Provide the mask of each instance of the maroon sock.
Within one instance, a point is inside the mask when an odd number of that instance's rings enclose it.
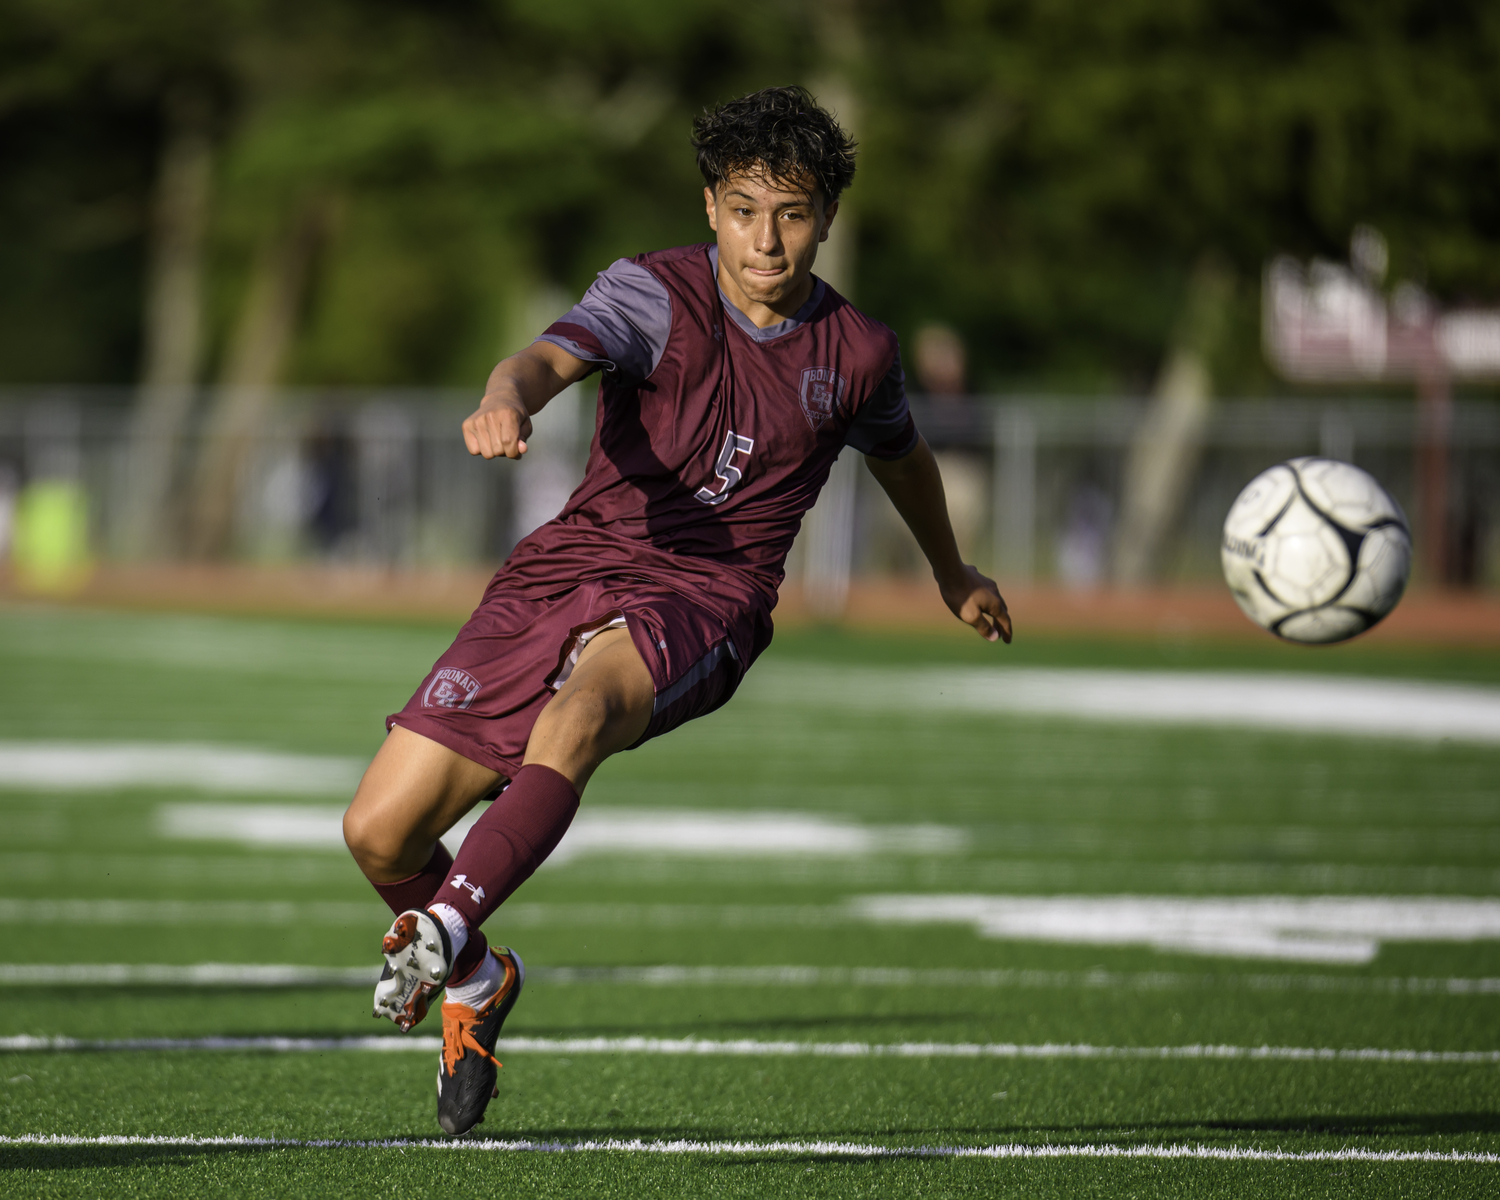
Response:
[[[430,859],[422,870],[404,879],[392,883],[370,882],[396,916],[408,910],[423,910],[432,901],[435,894],[447,878],[454,861],[442,843],[437,842]]]
[[[545,765],[529,764],[517,772],[509,787],[496,798],[467,835],[444,885],[429,902],[448,904],[464,916],[473,936],[481,925],[534,871],[551,854],[567,830],[579,806],[579,796],[568,779]]]
[[[448,980],[448,985],[458,985],[464,983],[481,964],[488,950],[487,938],[481,929],[471,927],[468,939],[456,958]]]
[[[396,915],[406,911],[426,909],[452,869],[454,860],[440,841],[435,847],[428,864],[418,873],[393,883],[372,882],[373,886]],[[487,949],[487,940],[481,930],[471,929],[470,937],[456,959],[450,977],[450,983],[462,983],[482,961]]]

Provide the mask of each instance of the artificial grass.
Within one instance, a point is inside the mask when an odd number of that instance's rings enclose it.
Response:
[[[539,968],[506,1033],[538,1037],[590,1035],[826,1040],[1496,1049],[1495,992],[1385,991],[1370,980],[1500,976],[1497,943],[1390,943],[1366,966],[1270,963],[1110,947],[988,941],[966,926],[887,928],[836,918],[724,922],[714,912],[774,905],[833,914],[853,896],[874,892],[1500,895],[1500,747],[911,712],[884,717],[782,710],[746,695],[712,716],[603,767],[585,803],[605,807],[795,811],[874,825],[931,823],[963,832],[956,853],[839,859],[650,860],[588,855],[541,871],[512,902],[529,918],[491,926]],[[1500,1151],[1499,1080],[1493,1065],[1327,1062],[705,1059],[520,1054],[510,1059],[485,1133],[526,1138],[834,1138],[902,1146],[1048,1142]],[[792,1155],[533,1154],[336,1148],[0,1147],[0,1180],[12,1195],[308,1194],[743,1195],[1483,1195],[1496,1189],[1500,1167],[1444,1164],[892,1159],[859,1161]],[[444,627],[167,617],[29,609],[0,611],[0,740],[212,742],[362,758],[452,633]],[[27,926],[3,958],[31,962],[274,962],[366,965],[382,912],[345,856],[165,839],[159,808],[179,801],[339,805],[339,796],[205,797],[184,789],[136,788],[86,792],[0,791],[0,900],[291,901],[311,917],[259,925],[57,923]],[[0,1054],[0,1133],[255,1135],[300,1139],[419,1137],[435,1131],[426,1054]],[[781,635],[769,654],[802,661],[1318,670],[1491,682],[1500,679],[1500,656],[1371,646],[1310,653],[1282,646],[1021,641],[1006,650],[962,637],[802,632]],[[93,1037],[374,1033],[363,992],[328,988],[283,989],[7,988],[0,1032]],[[1064,972],[1056,985],[865,987],[648,987],[619,983],[548,983],[545,967],[647,964],[879,966]],[[694,908],[693,920],[588,923],[568,917],[569,905]],[[1077,982],[1094,967],[1127,980],[1107,987]]]

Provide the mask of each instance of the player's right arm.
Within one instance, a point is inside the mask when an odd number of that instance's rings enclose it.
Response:
[[[596,365],[582,361],[551,342],[538,341],[497,364],[489,378],[484,396],[477,410],[463,422],[463,439],[470,454],[489,459],[500,457],[518,459],[525,453],[532,430],[531,416],[538,412],[563,389],[583,379]]]

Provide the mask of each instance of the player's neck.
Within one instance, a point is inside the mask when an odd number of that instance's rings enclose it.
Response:
[[[760,330],[794,317],[809,300],[815,286],[815,278],[810,272],[786,295],[769,302],[758,301],[748,296],[730,272],[726,271],[722,253],[718,259],[717,284],[726,299]]]

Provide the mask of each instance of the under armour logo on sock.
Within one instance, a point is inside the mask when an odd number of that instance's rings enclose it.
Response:
[[[456,889],[467,888],[471,893],[473,901],[477,904],[482,904],[485,897],[484,889],[480,886],[468,882],[466,874],[458,874],[451,882],[450,886]]]

